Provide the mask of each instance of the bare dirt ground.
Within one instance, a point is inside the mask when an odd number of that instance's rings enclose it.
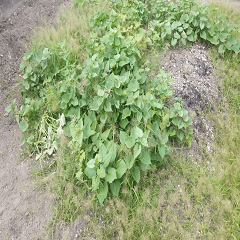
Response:
[[[23,6],[15,11],[10,17],[4,21],[0,22],[0,193],[0,240],[5,239],[23,240],[34,239],[45,239],[46,235],[44,231],[44,227],[52,214],[51,206],[54,202],[54,196],[47,192],[37,190],[34,180],[31,176],[32,168],[31,159],[23,161],[19,156],[19,141],[21,137],[21,133],[17,124],[10,114],[6,113],[5,109],[15,97],[20,102],[20,94],[18,88],[15,86],[19,77],[19,67],[25,48],[24,46],[34,30],[44,22],[53,24],[57,13],[61,4],[68,4],[71,0],[26,0]],[[214,81],[213,73],[213,69],[205,48],[199,44],[195,44],[192,48],[188,49],[170,51],[159,63],[164,67],[167,72],[172,72],[177,96],[181,96],[184,101],[185,107],[190,108],[197,114],[198,109],[208,107],[210,102],[217,97],[217,87]],[[84,231],[85,225],[84,220],[80,217],[70,226],[59,225],[55,232],[53,239],[72,239],[81,238],[79,232]],[[200,129],[197,124],[203,124],[203,120],[196,119],[194,129]],[[213,131],[205,126],[205,132]]]

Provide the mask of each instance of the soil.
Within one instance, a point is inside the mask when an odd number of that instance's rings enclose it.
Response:
[[[32,169],[32,162],[31,158],[24,161],[19,156],[19,142],[21,135],[18,125],[11,115],[6,113],[5,109],[15,97],[19,103],[21,100],[19,91],[17,86],[19,75],[19,66],[25,49],[25,45],[36,29],[44,22],[54,24],[54,20],[59,10],[61,4],[65,5],[69,4],[71,0],[25,0],[21,8],[19,8],[7,19],[0,22],[0,165],[0,189],[1,193],[0,198],[0,239],[28,240],[29,239],[45,239],[46,236],[44,228],[52,215],[52,206],[55,200],[55,196],[48,192],[37,189],[33,177],[31,177]],[[218,95],[217,86],[213,76],[213,68],[210,59],[208,58],[206,49],[198,43],[189,48],[180,50],[176,49],[167,53],[163,60],[159,60],[159,64],[161,64],[166,72],[172,72],[174,83],[176,90],[175,96],[183,97],[184,105],[195,116],[194,123],[195,138],[194,140],[196,145],[202,131],[210,140],[214,137],[211,132],[213,128],[207,119],[198,117],[198,111],[210,107],[212,103],[217,99]],[[84,231],[86,225],[82,217],[78,217],[71,226],[59,225],[55,230],[54,239],[74,239],[80,237],[79,233]]]

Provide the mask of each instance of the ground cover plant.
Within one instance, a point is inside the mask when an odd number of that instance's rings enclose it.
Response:
[[[220,208],[218,197],[222,199],[221,190],[225,191],[225,196],[231,195],[232,201],[237,201],[235,194],[238,188],[225,190],[228,186],[226,180],[228,175],[223,175],[218,184],[215,171],[210,171],[204,162],[199,163],[201,171],[193,165],[189,159],[180,158],[169,151],[176,141],[190,146],[192,130],[188,127],[192,124],[187,112],[183,109],[181,99],[172,98],[173,91],[170,87],[171,79],[170,75],[159,69],[155,77],[150,78],[148,73],[151,69],[144,62],[150,49],[160,51],[168,41],[172,47],[201,39],[216,46],[215,58],[224,52],[226,59],[233,57],[232,51],[237,54],[240,46],[237,37],[238,27],[228,23],[215,9],[196,4],[192,1],[123,1],[115,1],[111,3],[92,1],[77,1],[72,9],[72,18],[63,17],[58,28],[52,30],[48,39],[37,43],[25,54],[21,67],[23,71],[22,84],[23,105],[19,108],[13,102],[6,111],[14,111],[24,136],[20,144],[27,144],[30,152],[40,161],[51,158],[52,164],[44,170],[56,172],[55,177],[49,180],[57,193],[61,198],[55,220],[63,219],[70,222],[79,214],[88,211],[102,217],[105,222],[104,238],[117,238],[142,239],[163,237],[170,238],[191,238],[192,234],[196,237],[210,237],[215,235],[217,227],[221,226],[218,233],[237,238],[239,232],[237,228],[238,210],[233,210],[223,207],[224,212],[216,211],[214,216],[214,203]],[[65,24],[79,18],[84,15],[84,21],[79,21],[79,26],[72,27],[67,33],[68,39],[64,39]],[[233,88],[229,88],[232,102],[238,104],[236,82]],[[101,207],[94,201],[85,205],[83,199],[90,197],[103,204],[105,199],[110,205]],[[94,235],[102,235],[97,216]],[[185,217],[181,218],[173,215],[176,209],[185,213]],[[231,223],[222,226],[220,222],[224,219]],[[202,217],[198,216],[201,208],[204,213]],[[97,193],[91,196],[89,189]],[[234,88],[236,98],[231,96]],[[239,105],[230,105],[235,110]],[[238,137],[234,133],[233,142]],[[223,130],[220,122],[219,132]],[[177,191],[180,186],[183,193]],[[97,11],[87,11],[93,8]],[[226,231],[226,226],[232,227]],[[234,212],[234,219],[230,216]],[[233,61],[238,61],[236,56]]]

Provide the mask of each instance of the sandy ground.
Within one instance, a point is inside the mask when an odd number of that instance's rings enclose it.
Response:
[[[19,141],[21,137],[21,133],[17,124],[11,114],[7,114],[5,109],[15,97],[20,102],[20,95],[17,87],[15,86],[19,77],[19,66],[22,57],[25,50],[24,46],[34,30],[44,22],[53,23],[57,13],[61,4],[68,4],[71,0],[26,0],[23,6],[15,11],[10,17],[4,21],[0,22],[0,194],[0,240],[5,239],[23,240],[36,239],[45,239],[46,235],[44,229],[52,213],[51,206],[54,202],[54,196],[49,192],[37,190],[34,180],[31,176],[32,168],[31,158],[24,161],[19,156]],[[168,52],[164,59],[159,59],[159,64],[167,71],[172,72],[177,96],[183,97],[185,106],[194,112],[196,117],[198,114],[197,110],[211,106],[209,105],[217,96],[217,87],[213,75],[213,69],[205,48],[199,44],[195,44],[190,49],[175,50]],[[70,226],[59,225],[56,229],[53,239],[72,239],[81,238],[79,232],[84,231],[85,224],[83,219],[80,217]],[[206,119],[195,118],[194,122],[195,132],[209,132],[209,127],[206,127]],[[194,138],[197,145],[198,138]],[[193,79],[200,80],[194,83]],[[201,106],[197,103],[203,103]]]

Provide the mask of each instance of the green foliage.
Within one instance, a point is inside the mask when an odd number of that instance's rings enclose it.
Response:
[[[153,20],[150,23],[148,33],[153,41],[161,44],[168,40],[173,47],[178,43],[186,45],[187,41],[194,42],[199,38],[207,41],[214,45],[218,46],[219,53],[223,53],[227,50],[233,51],[236,53],[240,53],[240,44],[234,35],[238,29],[238,25],[230,25],[221,13],[220,15],[217,8],[210,8],[204,4],[197,4],[192,0],[181,0],[177,1],[154,1],[151,7],[151,12]]]
[[[238,52],[238,43],[232,34],[235,28],[231,28],[217,15],[214,23],[209,17],[209,9],[203,5],[197,5],[190,1],[183,0],[176,2],[155,1],[147,6],[143,1],[131,0],[124,3],[120,1],[115,1],[111,10],[99,10],[93,15],[91,23],[92,31],[88,47],[88,58],[83,66],[79,65],[76,58],[72,57],[63,42],[50,48],[40,48],[26,52],[21,68],[23,72],[23,104],[18,111],[14,103],[8,107],[7,111],[13,110],[16,115],[21,131],[25,133],[26,138],[21,140],[21,145],[27,142],[37,159],[53,155],[59,148],[62,133],[69,138],[72,151],[79,148],[83,151],[79,160],[76,176],[79,180],[87,178],[92,181],[92,190],[98,192],[98,199],[102,204],[110,189],[114,195],[118,195],[121,186],[125,179],[131,177],[138,183],[142,172],[151,169],[153,165],[159,164],[169,152],[168,145],[170,141],[175,140],[179,142],[191,144],[191,136],[192,130],[188,128],[192,123],[188,116],[188,112],[182,108],[182,101],[172,98],[173,91],[168,87],[172,80],[162,69],[159,74],[152,79],[147,78],[149,69],[140,66],[141,52],[145,44],[162,43],[168,39],[174,47],[178,42],[195,41],[199,37],[209,41],[215,45],[219,45],[219,51],[223,52],[225,48]],[[149,28],[144,31],[144,26]]]
[[[168,83],[171,83],[171,77],[162,70],[154,79],[147,81],[147,73],[149,69],[143,69],[138,67],[138,59],[140,55],[139,51],[132,36],[125,36],[117,29],[111,29],[103,33],[101,30],[98,35],[90,41],[89,57],[81,74],[81,78],[86,81],[85,91],[92,93],[92,99],[83,99],[88,103],[84,107],[85,113],[80,106],[80,112],[84,112],[80,119],[73,124],[69,124],[69,131],[73,142],[79,143],[86,152],[84,163],[79,171],[92,180],[92,189],[99,192],[99,200],[101,204],[106,197],[109,185],[113,194],[117,194],[123,178],[129,171],[134,179],[139,183],[140,177],[140,170],[144,171],[151,168],[152,165],[162,161],[164,157],[169,151],[167,145],[170,138],[174,138],[181,142],[185,139],[188,143],[192,142],[190,137],[191,131],[186,128],[192,123],[188,116],[187,111],[182,108],[182,104],[176,100],[174,104],[170,107],[166,103],[172,95],[172,91],[168,88]],[[100,27],[102,30],[102,23],[100,22]],[[106,26],[111,25],[106,22]]]
[[[167,145],[170,139],[176,139],[180,142],[191,143],[191,130],[186,129],[191,123],[186,111],[176,99],[171,107],[166,103],[170,101],[172,93],[167,84],[172,82],[168,75],[163,71],[152,80],[147,80],[148,69],[140,68],[137,63],[140,55],[134,36],[117,24],[118,14],[114,10],[98,12],[92,17],[92,26],[94,30],[89,46],[89,56],[83,68],[73,61],[63,43],[59,44],[51,49],[45,48],[27,52],[24,57],[24,62],[20,65],[23,72],[23,104],[18,112],[14,104],[9,107],[8,111],[13,110],[18,117],[20,129],[26,133],[26,142],[31,146],[31,150],[37,153],[36,159],[50,155],[58,150],[63,129],[66,136],[70,138],[70,145],[73,151],[80,146],[84,152],[78,163],[78,171],[76,175],[78,179],[88,177],[92,182],[92,189],[98,192],[100,204],[104,201],[110,188],[114,195],[118,195],[120,188],[125,176],[130,174],[137,183],[140,179],[140,171],[151,169],[152,165],[162,161],[169,151]],[[136,9],[144,15],[133,14],[132,20],[142,22],[146,13],[146,6],[142,3]],[[130,1],[127,6],[137,4],[138,1]],[[123,8],[123,16],[127,16],[126,8]],[[77,74],[82,68],[81,75]]]
[[[93,15],[91,24],[92,28],[91,39],[88,46],[88,58],[83,66],[79,65],[76,59],[72,57],[63,42],[50,48],[41,48],[27,52],[21,65],[23,72],[23,104],[19,110],[12,104],[7,110],[13,110],[17,117],[20,128],[25,134],[25,141],[29,144],[31,151],[35,152],[37,159],[51,156],[60,148],[62,135],[68,138],[70,148],[72,152],[81,151],[77,164],[76,178],[80,181],[82,179],[90,179],[93,191],[98,193],[99,202],[103,203],[110,189],[115,196],[119,194],[120,188],[126,179],[131,178],[139,183],[142,171],[150,170],[155,165],[161,164],[164,158],[169,152],[168,146],[170,141],[191,144],[191,136],[192,130],[188,128],[192,123],[188,116],[188,112],[182,107],[182,102],[178,99],[172,99],[173,91],[168,87],[172,82],[170,75],[161,70],[159,74],[152,79],[148,79],[148,69],[140,66],[141,53],[141,41],[148,41],[142,26],[148,23],[150,17],[147,6],[141,1],[128,1],[123,6],[120,1],[113,3],[113,9],[109,11],[98,11]],[[25,143],[22,139],[21,144]]]

